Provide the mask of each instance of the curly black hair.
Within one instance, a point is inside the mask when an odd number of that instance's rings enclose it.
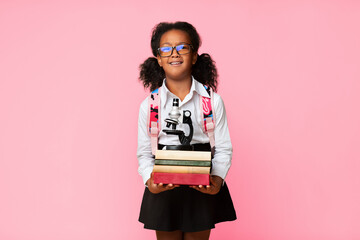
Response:
[[[176,22],[174,23],[162,22],[153,27],[152,33],[151,44],[152,52],[155,57],[149,57],[139,66],[140,70],[140,75],[139,79],[143,82],[144,88],[150,88],[150,92],[160,87],[165,77],[165,72],[159,65],[156,57],[158,53],[157,50],[160,45],[160,40],[163,34],[170,30],[174,29],[181,30],[187,32],[190,38],[192,46],[196,53],[201,45],[201,39],[195,28],[190,24],[186,22]],[[204,53],[198,56],[196,63],[192,66],[192,74],[196,80],[207,86],[211,87],[216,93],[217,90],[217,80],[218,76],[216,67],[215,63],[212,59],[208,53]]]

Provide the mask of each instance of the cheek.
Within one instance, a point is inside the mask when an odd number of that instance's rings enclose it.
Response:
[[[159,57],[157,57],[158,64],[161,66],[162,66],[161,58]]]
[[[197,54],[195,55],[193,55],[192,59],[192,63],[195,64],[197,60]]]

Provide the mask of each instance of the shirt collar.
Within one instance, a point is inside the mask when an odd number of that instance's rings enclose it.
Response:
[[[189,94],[190,94],[195,91],[198,94],[205,97],[210,98],[210,96],[206,90],[204,86],[204,85],[199,82],[192,76],[192,83],[191,88]],[[166,78],[164,78],[163,81],[161,95],[161,100],[162,98],[161,104],[163,108],[167,100],[167,97],[173,95],[168,89],[165,84]]]
[[[195,85],[195,91],[200,95],[205,97],[210,98],[210,96],[206,90],[203,84],[199,82],[192,76],[193,81],[193,85]]]

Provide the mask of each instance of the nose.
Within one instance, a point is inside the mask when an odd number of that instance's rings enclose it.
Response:
[[[176,47],[177,46],[173,47],[172,52],[173,53],[169,56],[174,57],[179,57],[179,55],[177,51]]]

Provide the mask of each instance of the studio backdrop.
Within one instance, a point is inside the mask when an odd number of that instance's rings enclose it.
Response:
[[[264,1],[223,1],[207,0],[174,2],[170,1],[83,1],[79,0],[53,1],[12,1],[2,0],[0,7],[0,240],[80,240],[155,239],[155,232],[144,229],[138,218],[144,186],[137,170],[136,148],[137,142],[137,120],[140,103],[148,94],[139,81],[139,64],[151,56],[150,37],[152,28],[161,21],[188,21],[196,27],[203,41],[198,53],[209,53],[216,62],[219,74],[218,92],[225,102],[231,138],[234,150],[231,168],[226,178],[238,217],[237,221],[218,224],[211,234],[211,239],[241,240],[360,240],[360,125],[360,43],[360,2],[348,0]]]

